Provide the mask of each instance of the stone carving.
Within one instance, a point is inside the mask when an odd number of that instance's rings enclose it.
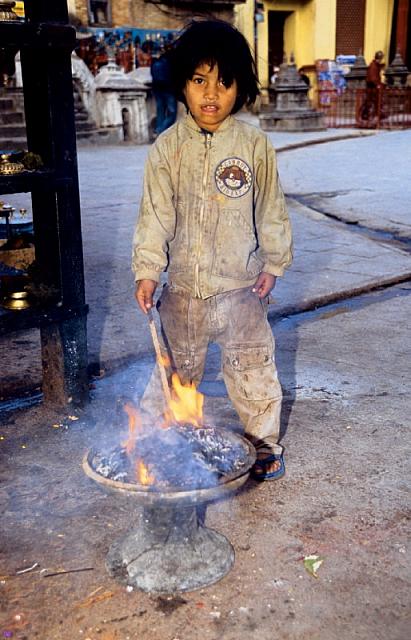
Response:
[[[102,67],[95,78],[97,107],[100,115],[100,122],[102,127],[109,127],[115,130],[119,140],[132,141],[138,143],[147,143],[149,139],[149,133],[146,103],[146,91],[142,88],[140,83],[133,78],[130,73],[126,74],[123,69],[115,64],[111,58],[106,66]]]
[[[300,131],[320,130],[325,128],[323,120],[323,114],[311,108],[308,97],[309,86],[303,81],[298,72],[293,55],[291,55],[289,64],[285,56],[275,83],[269,87],[270,100],[269,104],[262,104],[259,119],[260,125],[263,130]]]
[[[81,99],[84,107],[98,126],[100,124],[96,101],[96,90],[94,77],[93,75],[83,60],[73,51],[71,58],[73,80],[74,80],[81,94]]]

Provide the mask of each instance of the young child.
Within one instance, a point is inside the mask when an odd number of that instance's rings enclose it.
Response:
[[[257,448],[258,458],[253,470],[253,476],[260,480],[280,478],[285,470],[282,447],[278,444],[282,394],[274,361],[274,340],[267,318],[267,297],[277,278],[291,262],[291,231],[277,172],[275,153],[267,137],[258,129],[232,117],[244,104],[253,104],[259,92],[254,63],[247,41],[237,29],[221,20],[193,21],[178,38],[170,57],[176,95],[187,106],[187,115],[162,134],[151,148],[146,166],[143,197],[133,243],[133,269],[136,281],[136,300],[145,314],[153,306],[153,296],[163,271],[168,270],[168,284],[164,287],[159,303],[162,332],[173,367],[183,382],[194,381],[197,386],[202,378],[208,344],[212,341],[220,345],[222,353],[222,371],[228,394],[244,426],[245,434]]]

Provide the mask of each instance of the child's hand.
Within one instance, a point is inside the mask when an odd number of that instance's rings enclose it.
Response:
[[[135,297],[139,306],[144,313],[147,314],[147,311],[152,308],[153,304],[153,296],[155,291],[157,287],[157,282],[149,279],[144,279],[136,282]]]
[[[274,287],[276,282],[276,276],[265,272],[261,272],[254,286],[252,291],[257,293],[259,298],[262,299],[266,297]]]

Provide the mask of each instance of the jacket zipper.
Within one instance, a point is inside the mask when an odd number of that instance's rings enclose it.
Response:
[[[201,205],[200,210],[199,221],[198,242],[197,261],[195,265],[195,297],[200,298],[199,266],[201,250],[202,229],[205,209],[205,197],[209,171],[209,155],[212,135],[209,133],[205,133],[205,145],[204,166],[202,180]]]

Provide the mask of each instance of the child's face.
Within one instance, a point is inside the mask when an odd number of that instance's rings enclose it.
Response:
[[[203,64],[197,67],[193,75],[192,79],[188,80],[183,92],[189,109],[196,123],[202,128],[212,132],[216,131],[221,124],[230,114],[233,108],[237,98],[237,84],[235,79],[230,87],[225,86],[219,75],[217,64],[211,69],[208,64]]]

